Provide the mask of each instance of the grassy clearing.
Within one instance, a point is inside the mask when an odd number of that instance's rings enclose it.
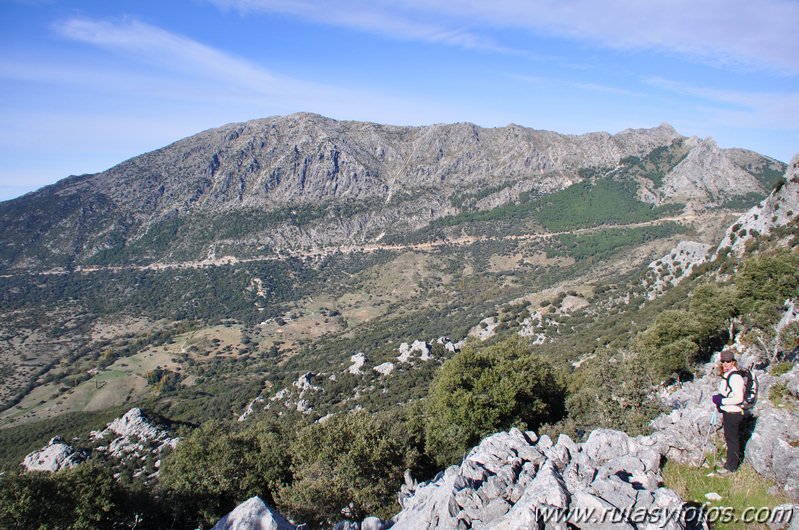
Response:
[[[765,518],[769,515],[767,509],[774,508],[779,505],[792,502],[788,497],[769,493],[774,484],[756,473],[750,465],[744,463],[735,474],[718,477],[708,477],[709,469],[668,462],[663,470],[665,486],[675,490],[684,500],[704,506],[709,520],[714,523],[711,528],[722,530],[740,530],[758,528],[767,529]],[[721,500],[709,500],[707,496],[714,493],[719,496]],[[779,512],[772,512],[772,516],[779,518]],[[711,495],[715,499],[719,498]]]
[[[50,418],[66,413],[98,411],[113,407],[120,407],[147,392],[146,373],[158,367],[179,371],[179,365],[173,361],[174,353],[162,347],[144,349],[136,355],[119,359],[107,368],[99,371],[89,379],[73,386],[69,378],[37,387],[17,405],[0,415],[0,421],[4,424],[18,424]]]

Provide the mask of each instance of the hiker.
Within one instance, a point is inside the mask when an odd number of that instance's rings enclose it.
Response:
[[[746,416],[744,408],[745,394],[747,384],[744,373],[740,371],[732,349],[727,348],[720,353],[720,373],[722,380],[719,387],[720,393],[712,395],[712,401],[722,413],[722,422],[724,433],[725,443],[727,447],[727,458],[722,469],[717,471],[715,475],[725,475],[736,471],[740,465],[741,453],[742,425]]]

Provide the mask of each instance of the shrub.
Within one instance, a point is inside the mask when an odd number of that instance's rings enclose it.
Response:
[[[626,361],[621,354],[613,355],[607,351],[602,351],[593,358],[585,361],[572,375],[569,382],[569,394],[567,400],[568,417],[575,423],[578,431],[588,431],[598,428],[612,428],[622,430],[632,435],[645,434],[650,430],[649,423],[662,410],[649,371],[645,369],[648,359],[642,359],[641,354]]]
[[[301,430],[290,447],[292,484],[281,489],[278,498],[278,505],[298,520],[319,526],[332,525],[342,517],[341,509],[346,508],[350,517],[360,519],[368,515],[376,515],[387,518],[397,511],[396,494],[401,484],[404,470],[415,467],[418,454],[407,446],[407,437],[382,417],[372,417],[364,411],[337,415],[322,423],[315,423]]]
[[[778,377],[787,373],[791,371],[796,364],[793,362],[785,361],[775,363],[771,367],[771,373],[773,377]]]
[[[782,250],[773,255],[758,255],[744,262],[735,278],[735,282],[738,292],[738,302],[742,313],[750,313],[749,319],[755,326],[764,327],[778,320],[785,300],[794,297],[799,290],[799,253],[788,250]]]
[[[287,435],[274,424],[258,423],[244,430],[226,421],[213,420],[205,423],[182,440],[169,457],[165,459],[159,478],[172,499],[173,509],[178,517],[193,520],[200,526],[204,524],[211,525],[241,502],[254,495],[259,495],[267,502],[273,503],[273,495],[278,485],[288,479]]]
[[[524,429],[534,429],[543,423],[559,421],[565,411],[565,386],[561,376],[548,361],[531,353],[531,346],[518,338],[511,338],[485,348],[468,347],[444,364],[431,386],[428,402],[425,431],[428,450],[439,464],[445,465],[458,461],[465,451],[486,435],[515,426]]]
[[[784,351],[791,351],[799,347],[799,321],[796,321],[782,328],[779,334],[779,347]]]
[[[38,472],[0,476],[0,527],[10,529],[41,528],[60,528],[81,529],[110,528],[121,516],[118,504],[119,489],[110,473],[97,465],[88,463],[71,470],[66,470],[53,474]]]
[[[698,360],[700,350],[699,346],[700,326],[689,312],[679,310],[669,310],[662,313],[639,337],[637,346],[643,361],[643,368],[649,372],[655,380],[660,381],[675,377],[679,378],[688,373],[692,363]]]

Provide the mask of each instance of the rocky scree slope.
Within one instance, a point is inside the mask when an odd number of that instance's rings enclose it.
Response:
[[[787,169],[784,176],[780,179],[772,192],[766,199],[743,215],[740,219],[729,228],[718,248],[716,255],[725,247],[730,247],[733,252],[739,255],[743,253],[746,243],[754,238],[759,234],[765,234],[770,232],[775,228],[799,219],[799,155],[795,155]]]
[[[770,234],[777,228],[799,220],[799,154],[794,156],[785,173],[777,182],[776,186],[765,199],[738,218],[726,231],[717,247],[693,241],[681,241],[666,255],[650,263],[641,283],[648,291],[647,297],[652,300],[669,288],[688,278],[697,266],[716,259],[722,252],[730,251],[739,256],[744,253],[747,242],[755,240],[758,236]]]
[[[755,176],[782,170],[784,164],[744,150],[722,151],[713,141],[683,137],[667,124],[653,129],[626,130],[615,135],[600,133],[572,136],[511,125],[501,128],[482,128],[466,123],[420,127],[404,127],[334,120],[311,114],[298,114],[228,125],[204,132],[134,158],[99,174],[72,177],[20,198],[0,204],[0,269],[124,262],[136,258],[143,263],[177,255],[199,259],[216,255],[216,245],[256,252],[277,248],[304,247],[378,240],[385,231],[406,232],[426,226],[430,220],[459,212],[452,197],[471,198],[470,208],[487,209],[512,201],[523,192],[542,194],[563,189],[593,173],[611,172],[626,160],[642,160],[656,152],[671,151],[681,163],[660,169],[669,173],[660,184],[639,175],[643,199],[657,204],[678,199],[701,207],[752,191],[766,192]]]

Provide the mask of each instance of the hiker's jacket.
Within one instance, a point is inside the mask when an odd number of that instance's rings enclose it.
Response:
[[[743,410],[741,406],[744,402],[745,380],[741,373],[734,370],[725,374],[720,383],[719,388],[719,392],[724,396],[721,403],[720,409],[724,412],[743,414]]]

